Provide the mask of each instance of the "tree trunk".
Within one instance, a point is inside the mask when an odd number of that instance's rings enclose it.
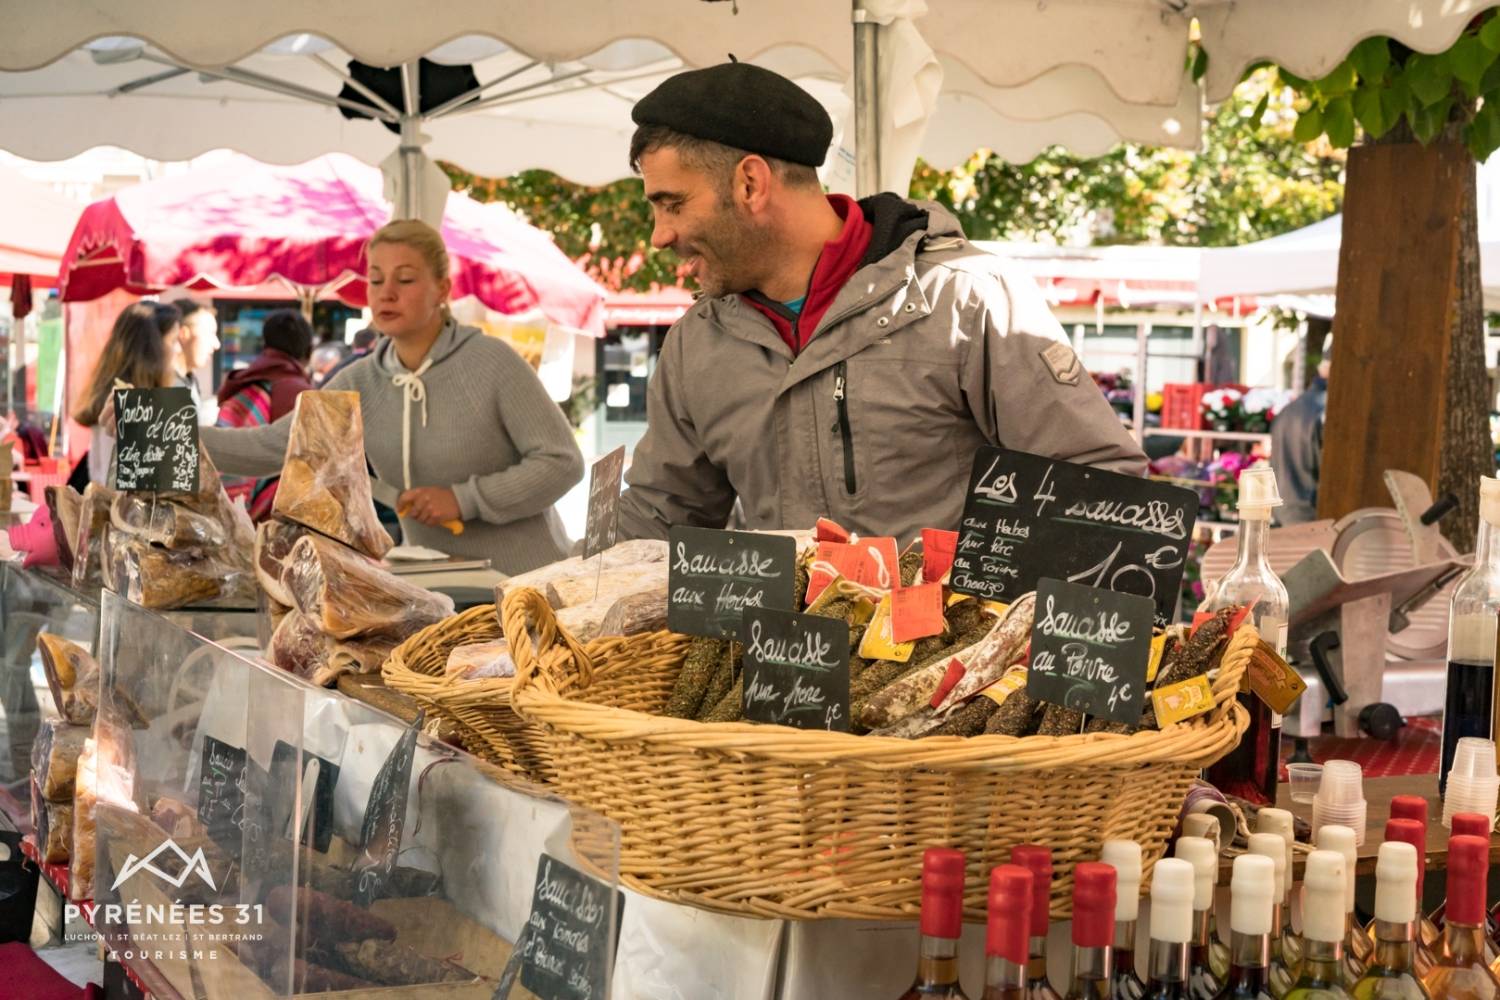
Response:
[[[1490,385],[1485,366],[1482,293],[1479,276],[1475,164],[1454,129],[1430,146],[1388,141],[1351,149],[1338,280],[1338,305],[1319,497],[1319,516],[1337,518],[1362,507],[1393,504],[1382,480],[1385,469],[1403,469],[1425,478],[1437,497],[1449,489],[1458,496],[1461,508],[1443,521],[1443,531],[1462,552],[1471,549],[1477,525],[1479,476],[1494,473],[1493,449],[1489,433]]]
[[[1459,499],[1459,508],[1442,521],[1442,531],[1460,552],[1471,552],[1477,532],[1479,514],[1478,479],[1495,473],[1494,451],[1489,422],[1493,393],[1486,365],[1483,296],[1481,280],[1477,212],[1476,174],[1472,168],[1463,174],[1457,223],[1459,228],[1458,253],[1448,364],[1446,374],[1444,431],[1436,496],[1452,491]]]

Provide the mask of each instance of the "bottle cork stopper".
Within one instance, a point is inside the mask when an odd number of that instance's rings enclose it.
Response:
[[[1138,918],[1142,872],[1141,847],[1136,841],[1116,839],[1105,841],[1100,853],[1100,862],[1112,866],[1116,872],[1116,905],[1114,918],[1116,922],[1133,921]]]
[[[1381,844],[1378,852],[1376,869],[1377,881],[1375,904],[1375,917],[1379,920],[1400,924],[1412,922],[1416,916],[1416,890],[1419,864],[1416,848],[1407,842],[1389,840]]]
[[[1175,855],[1193,865],[1195,877],[1195,888],[1194,909],[1199,911],[1211,909],[1214,904],[1214,894],[1218,870],[1218,852],[1214,842],[1206,838],[1182,837],[1176,842]]]
[[[986,933],[986,954],[1006,959],[1018,965],[1024,965],[1028,958],[1033,879],[1031,871],[1017,865],[1007,864],[995,867],[991,873],[988,896],[988,919]]]
[[[1258,854],[1244,854],[1234,859],[1231,876],[1231,931],[1252,935],[1270,934],[1271,927],[1275,892],[1278,886],[1273,858]]]
[[[1345,913],[1343,906],[1348,878],[1345,859],[1342,853],[1330,850],[1315,850],[1310,854],[1306,863],[1304,877],[1305,894],[1303,900],[1304,937],[1323,942],[1340,942],[1344,936]]]
[[[1249,853],[1266,857],[1273,862],[1275,882],[1273,889],[1273,903],[1279,907],[1285,900],[1285,872],[1287,861],[1287,852],[1285,843],[1279,834],[1258,832],[1250,835],[1248,842]]]
[[[1186,943],[1192,941],[1196,873],[1192,864],[1179,858],[1166,858],[1157,862],[1153,870],[1151,885],[1151,925],[1150,932],[1152,940],[1174,943]]]
[[[1074,866],[1072,940],[1075,947],[1106,947],[1112,946],[1116,888],[1116,872],[1111,866],[1096,862],[1082,862]]]

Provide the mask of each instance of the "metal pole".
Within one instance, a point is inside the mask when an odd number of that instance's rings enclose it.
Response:
[[[867,197],[879,192],[881,157],[879,138],[880,111],[878,89],[878,24],[871,19],[861,0],[853,0],[854,76],[856,167],[856,192],[858,197]]]
[[[401,118],[401,140],[400,149],[402,174],[401,197],[396,209],[402,219],[418,218],[422,183],[420,131],[421,126],[420,109],[420,88],[418,64],[409,61],[401,66],[404,102],[404,112]]]
[[[1136,384],[1133,403],[1133,424],[1137,442],[1144,443],[1145,404],[1147,391],[1146,373],[1148,340],[1151,325],[1143,320],[1138,325],[1137,337]]]

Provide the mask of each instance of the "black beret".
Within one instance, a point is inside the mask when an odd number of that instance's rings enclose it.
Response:
[[[732,62],[670,76],[633,106],[632,117],[637,125],[656,125],[760,155],[815,167],[823,164],[832,139],[833,125],[823,106],[805,90],[779,74],[748,63]]]

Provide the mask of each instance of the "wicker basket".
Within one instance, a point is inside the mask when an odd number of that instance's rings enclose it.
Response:
[[[1054,849],[1053,915],[1069,913],[1074,863],[1096,859],[1103,840],[1124,837],[1141,842],[1146,870],[1162,855],[1193,777],[1236,745],[1249,719],[1234,697],[1258,636],[1247,626],[1235,634],[1214,683],[1216,706],[1208,715],[1156,732],[1045,737],[942,737],[915,741],[743,723],[706,724],[660,716],[691,639],[665,632],[590,642],[583,658],[544,638],[560,632],[542,595],[525,588],[506,594],[501,619],[518,668],[513,698],[518,712],[535,725],[556,789],[568,799],[620,822],[622,880],[642,892],[719,911],[778,918],[910,919],[918,912],[921,855],[930,846],[960,847],[968,857],[966,916],[983,920],[988,873],[1019,843],[1041,843]],[[535,651],[526,633],[538,632]]]
[[[381,669],[386,685],[411,696],[430,711],[455,723],[461,732],[466,750],[514,774],[538,782],[548,781],[536,729],[516,715],[511,702],[513,681],[509,678],[455,679],[444,676],[449,653],[460,645],[498,640],[502,636],[494,605],[479,605],[421,630],[396,647]],[[557,645],[559,636],[544,628],[539,639],[546,645]],[[563,637],[562,650],[583,653],[570,637]],[[587,657],[571,656],[571,662],[584,664],[580,678],[587,677]]]

